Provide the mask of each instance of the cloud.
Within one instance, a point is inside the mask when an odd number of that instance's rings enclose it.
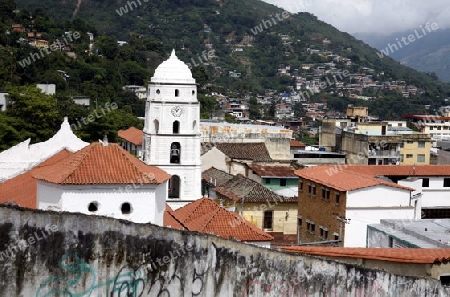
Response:
[[[386,35],[403,31],[416,29],[427,22],[436,22],[440,28],[450,28],[450,7],[447,0],[435,0],[431,1],[415,0],[305,0],[264,0],[267,2],[293,12],[306,11],[315,15],[321,20],[332,25],[338,29],[350,33],[378,33]],[[312,5],[300,5],[308,2]]]

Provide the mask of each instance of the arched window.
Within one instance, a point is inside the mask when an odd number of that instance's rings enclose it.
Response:
[[[195,93],[195,90],[192,90],[192,94],[194,97]]]
[[[131,204],[127,202],[121,205],[121,210],[122,214],[130,214],[132,211]]]
[[[197,123],[195,119],[193,122],[192,128],[194,132],[195,132],[197,128]]]
[[[155,119],[153,122],[154,124],[154,130],[157,135],[159,132],[159,121]]]
[[[179,131],[180,125],[179,121],[174,121],[173,124],[173,134],[179,134]]]
[[[180,163],[181,151],[181,147],[179,142],[174,142],[171,144],[170,151],[170,163]]]
[[[160,90],[158,88],[156,91],[156,94],[160,95],[158,94],[160,94]]]
[[[169,190],[168,197],[171,198],[180,198],[180,177],[176,175],[173,175],[169,181]]]
[[[179,97],[179,90],[177,89],[175,89],[175,97]]]

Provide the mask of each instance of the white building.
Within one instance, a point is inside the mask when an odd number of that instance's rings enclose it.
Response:
[[[36,87],[38,88],[44,93],[48,95],[54,95],[56,92],[56,85],[54,84],[37,84]]]
[[[176,209],[190,202],[201,198],[201,172],[199,123],[200,119],[200,107],[197,98],[197,88],[196,83],[188,66],[177,58],[173,50],[170,58],[159,65],[148,87],[148,93],[145,118],[143,147],[145,164],[157,166],[172,175],[169,184],[169,196],[168,203],[172,208]]]
[[[368,225],[367,247],[370,248],[450,248],[450,239],[448,235],[450,227],[450,219],[432,219],[410,220],[389,219],[385,220],[380,220],[380,224],[374,224]]]
[[[5,111],[7,107],[8,103],[8,99],[7,97],[8,93],[4,92],[0,92],[0,111]]]
[[[135,94],[139,99],[143,100],[147,99],[147,89],[145,86],[133,85],[125,85],[122,90],[126,90]]]
[[[71,152],[76,152],[89,144],[81,140],[72,131],[66,117],[61,125],[61,129],[51,138],[47,141],[30,145],[31,139],[28,139],[7,150],[0,153],[0,182],[11,178],[29,170],[33,167],[51,157],[64,149],[66,149]]]
[[[167,196],[167,185],[170,175],[156,167],[147,165],[127,152],[117,144],[110,144],[94,143],[52,165],[36,169],[32,176],[37,180],[37,208],[44,210],[54,210],[107,216],[119,219],[126,219],[138,223],[151,223],[163,226],[163,217]]]

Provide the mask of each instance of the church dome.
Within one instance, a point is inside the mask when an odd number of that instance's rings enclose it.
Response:
[[[158,66],[155,71],[154,75],[151,79],[151,83],[184,83],[195,84],[195,80],[192,76],[192,74],[188,66],[175,55],[175,50],[172,50],[171,56],[165,61]]]

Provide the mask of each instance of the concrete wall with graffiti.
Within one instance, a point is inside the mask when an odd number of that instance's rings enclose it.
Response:
[[[53,296],[88,297],[183,296],[225,296],[229,297],[244,296],[449,296],[450,291],[435,280],[394,276],[387,273],[310,257],[301,257],[231,241],[208,235],[178,231],[151,225],[135,224],[108,218],[69,213],[60,213],[26,210],[13,207],[0,206],[0,296],[47,297]]]

